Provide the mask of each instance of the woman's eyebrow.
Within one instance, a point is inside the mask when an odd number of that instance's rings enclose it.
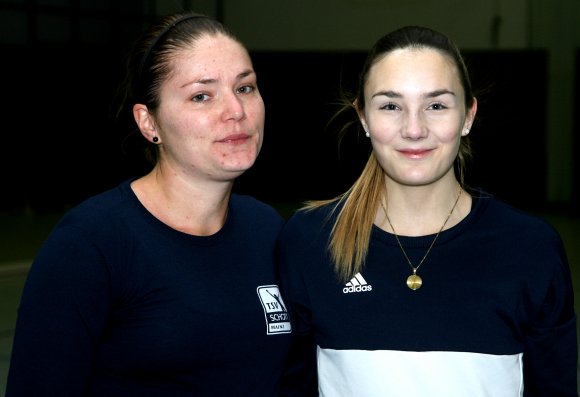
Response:
[[[188,82],[182,85],[181,87],[184,87],[189,86],[195,84],[199,84],[206,85],[213,84],[217,82],[217,79],[211,78],[201,78],[196,80]],[[236,80],[241,80],[246,77],[250,75],[255,74],[254,70],[250,69],[249,69],[242,72],[236,76]]]
[[[433,98],[448,94],[450,95],[455,96],[455,92],[445,89],[440,89],[429,92],[422,95],[425,98]],[[389,90],[384,91],[379,91],[373,94],[371,98],[375,98],[381,96],[385,96],[391,98],[401,98],[404,96],[400,93],[395,91]]]

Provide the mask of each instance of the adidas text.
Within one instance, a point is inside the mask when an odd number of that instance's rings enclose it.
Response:
[[[355,286],[343,287],[343,293],[363,292],[370,291],[372,290],[372,286],[370,285],[359,285]]]

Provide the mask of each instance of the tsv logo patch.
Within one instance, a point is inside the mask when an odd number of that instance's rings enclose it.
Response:
[[[269,285],[267,286],[261,286],[257,288],[257,292],[264,311],[266,322],[268,335],[274,334],[287,333],[291,333],[291,326],[288,313],[281,296],[279,289],[277,285]]]

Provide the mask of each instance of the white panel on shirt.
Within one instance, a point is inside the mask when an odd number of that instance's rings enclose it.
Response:
[[[424,352],[376,350],[377,351],[322,349],[318,347],[319,388],[321,397],[472,397],[523,397],[523,373],[522,354],[506,355],[497,355],[463,352],[434,351]]]

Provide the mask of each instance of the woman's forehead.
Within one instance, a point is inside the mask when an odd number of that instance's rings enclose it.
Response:
[[[444,53],[438,50],[430,48],[410,48],[396,49],[385,54],[376,61],[370,69],[367,78],[366,84],[374,84],[388,82],[392,84],[402,83],[411,80],[422,80],[427,81],[427,79],[452,80],[459,83],[459,73],[452,59]]]

